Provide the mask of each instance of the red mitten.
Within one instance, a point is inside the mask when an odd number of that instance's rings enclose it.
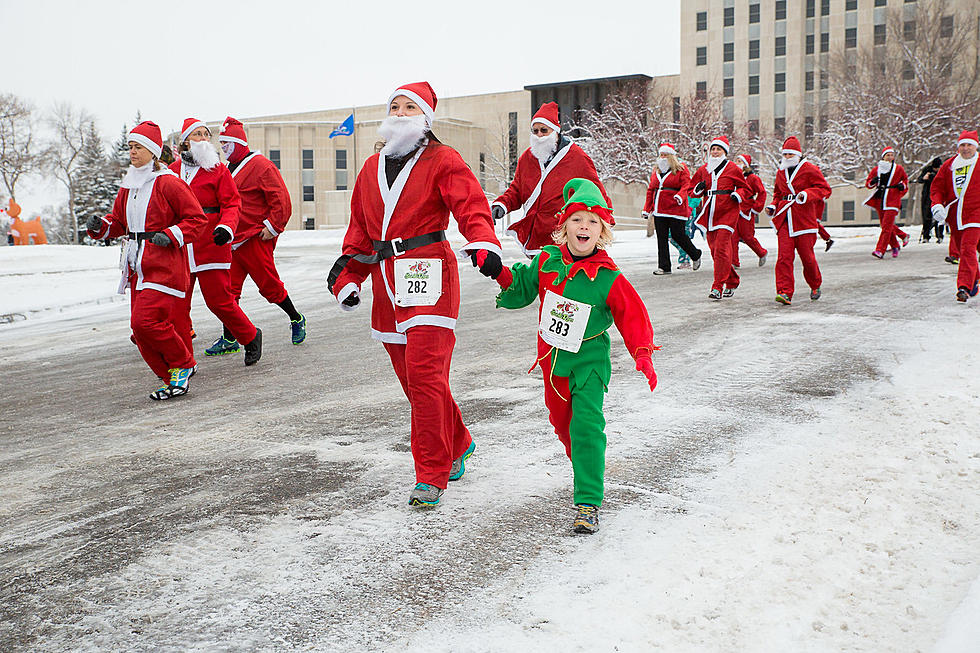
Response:
[[[504,291],[509,288],[513,281],[513,277],[510,267],[504,266],[495,280]]]
[[[644,374],[648,379],[650,390],[653,391],[657,385],[657,375],[654,369],[651,356],[647,355],[642,355],[636,359],[636,369]]]

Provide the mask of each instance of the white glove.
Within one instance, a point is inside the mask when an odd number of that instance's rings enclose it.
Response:
[[[649,219],[650,217],[650,213],[646,211],[642,211],[641,213],[641,217],[644,219]]]
[[[684,203],[682,199],[679,195],[675,194],[674,199],[678,206],[680,206]]]
[[[947,212],[946,207],[940,204],[936,204],[931,207],[932,216],[934,221],[939,224],[945,223],[947,216]]]
[[[805,191],[801,191],[796,195],[795,202],[802,205],[807,201],[807,195]]]

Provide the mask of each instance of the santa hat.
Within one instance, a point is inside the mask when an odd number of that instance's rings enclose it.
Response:
[[[243,123],[232,117],[228,116],[225,120],[220,131],[218,138],[219,142],[232,142],[247,147],[247,137],[244,128]]]
[[[390,107],[392,101],[397,96],[402,95],[407,97],[415,102],[423,112],[430,127],[434,119],[434,113],[437,103],[437,97],[435,92],[427,81],[412,83],[400,86],[389,96],[388,105]]]
[[[204,127],[208,132],[210,137],[210,131],[207,127],[204,122],[196,118],[186,118],[183,123],[182,131],[181,133],[179,142],[181,143],[187,139],[193,131],[200,127]]]
[[[789,136],[784,142],[781,152],[783,154],[794,154],[800,156],[802,155],[802,148],[798,138],[794,136]]]
[[[890,153],[894,155],[895,151],[893,147],[889,146],[886,146],[881,153],[880,158],[883,159],[886,154]]]
[[[559,106],[554,102],[549,102],[542,105],[532,117],[531,122],[532,128],[535,123],[540,123],[556,131],[560,132]]]
[[[978,147],[978,132],[974,130],[975,131],[963,131],[960,135],[957,145],[967,143]]]
[[[748,154],[739,154],[738,160],[742,162],[746,167],[751,167],[752,163],[752,157]]]
[[[672,144],[668,143],[663,143],[659,145],[658,153],[662,155],[665,154],[670,154],[675,155],[677,154],[676,150]]]
[[[559,226],[564,223],[567,217],[579,211],[587,211],[595,214],[611,226],[615,225],[615,220],[598,186],[592,181],[582,178],[573,178],[566,183],[563,190],[564,205],[557,215]]]
[[[143,121],[136,126],[127,134],[127,142],[136,142],[148,149],[155,157],[159,158],[162,152],[162,148],[163,142],[160,127],[151,121]]]
[[[709,151],[711,146],[719,146],[725,151],[726,155],[729,153],[730,147],[729,142],[726,136],[720,136],[711,141],[709,145]]]

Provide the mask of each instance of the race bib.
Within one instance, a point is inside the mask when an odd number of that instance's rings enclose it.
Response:
[[[553,347],[574,353],[578,352],[582,343],[592,306],[588,304],[571,300],[549,290],[545,295],[542,306],[539,328],[539,333],[542,340]]]
[[[394,263],[395,285],[395,303],[399,306],[431,306],[437,303],[442,293],[442,259],[409,259],[397,258]]]

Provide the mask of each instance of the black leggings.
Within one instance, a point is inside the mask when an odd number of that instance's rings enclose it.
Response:
[[[695,246],[688,236],[685,229],[686,218],[670,218],[659,216],[653,216],[658,245],[658,267],[665,271],[671,271],[671,253],[668,242],[668,237],[672,238],[692,260],[700,259],[702,252]]]

